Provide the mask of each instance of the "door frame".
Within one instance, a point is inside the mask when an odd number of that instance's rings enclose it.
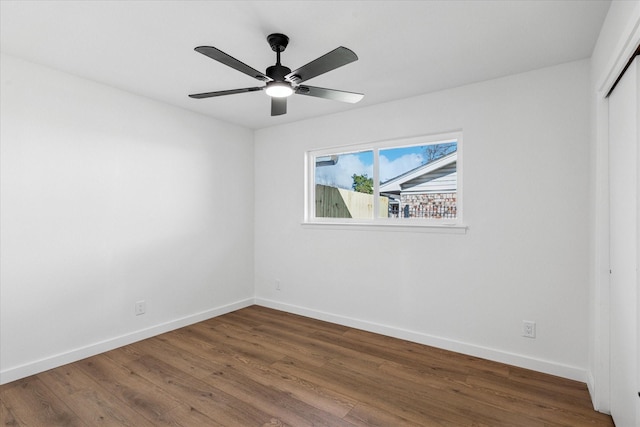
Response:
[[[592,216],[593,231],[592,242],[592,252],[593,266],[591,272],[593,282],[591,304],[592,315],[589,351],[589,367],[587,383],[595,410],[610,414],[610,271],[609,248],[610,244],[609,221],[609,103],[607,95],[640,42],[640,17],[636,17],[623,32],[623,38],[607,63],[605,75],[598,80],[595,89],[595,115],[594,119],[595,147],[592,153],[595,157],[593,164],[594,168],[593,187],[594,200]]]

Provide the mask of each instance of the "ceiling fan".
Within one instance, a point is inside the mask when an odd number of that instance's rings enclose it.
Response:
[[[272,50],[276,52],[276,64],[267,68],[265,73],[258,71],[214,47],[208,46],[200,46],[195,48],[196,51],[258,80],[266,82],[266,86],[236,89],[202,93],[189,95],[189,97],[198,99],[264,90],[271,98],[271,116],[287,114],[287,97],[293,94],[305,95],[349,103],[355,103],[361,100],[364,94],[311,86],[300,84],[310,79],[355,61],[359,58],[351,49],[339,47],[328,53],[293,71],[280,63],[280,55],[287,47],[290,38],[283,34],[276,33],[268,36],[267,38]]]

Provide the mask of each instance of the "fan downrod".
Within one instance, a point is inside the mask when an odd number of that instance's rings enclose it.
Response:
[[[288,45],[289,39],[286,35],[278,33],[274,33],[267,36],[267,40],[273,51],[279,53],[284,51]]]

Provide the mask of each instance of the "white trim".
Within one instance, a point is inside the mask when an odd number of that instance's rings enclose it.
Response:
[[[254,304],[254,298],[250,298],[197,313],[123,335],[51,356],[0,371],[0,385],[8,383],[19,379],[74,362],[155,336],[183,327],[244,308]]]
[[[587,376],[586,381],[587,388],[592,400],[592,403],[596,411],[610,415],[611,415],[608,405],[606,408],[600,408],[596,407],[595,403],[597,399],[595,397],[598,392],[598,388],[596,385],[595,379],[592,371],[588,370],[586,373]]]
[[[606,413],[610,413],[610,345],[609,341],[610,331],[609,246],[609,193],[608,180],[609,176],[608,157],[608,101],[605,97],[640,42],[640,16],[636,16],[621,33],[621,39],[609,58],[604,75],[596,80],[595,133],[596,168],[595,173],[594,232],[594,289],[593,314],[594,318],[593,345],[594,353],[587,384],[591,395],[593,405],[596,410]]]
[[[494,361],[583,382],[587,381],[587,371],[582,368],[558,363],[469,343],[427,334],[421,332],[404,329],[321,311],[261,298],[256,298],[255,304],[262,306],[325,321],[405,340]]]
[[[430,145],[442,143],[454,142],[462,138],[463,129],[453,130],[421,135],[414,135],[410,136],[350,144],[346,145],[329,146],[321,149],[312,149],[307,152],[312,153],[316,156],[357,152],[372,150],[376,148],[380,149],[412,146],[413,145]]]
[[[627,38],[620,41],[617,47],[613,52],[608,62],[608,70],[600,80],[595,90],[602,94],[603,99],[613,86],[634,52],[640,42],[640,18],[635,21],[631,21],[626,29],[621,34],[628,34]]]
[[[379,157],[379,148],[374,149],[373,162],[373,199],[373,205],[374,219],[380,214],[380,185],[379,170],[380,166]],[[379,197],[375,197],[376,194]],[[315,201],[315,194],[314,199]]]
[[[608,100],[603,97],[607,94],[599,91],[596,108],[596,140],[595,179],[594,226],[593,246],[594,254],[594,300],[591,306],[595,310],[593,314],[594,318],[593,354],[593,365],[590,377],[593,382],[589,387],[593,405],[596,410],[603,412],[610,412],[609,356],[610,312],[609,302],[610,294],[609,283],[610,279],[609,268],[609,214],[608,151]]]
[[[319,229],[325,229],[363,231],[383,231],[406,232],[419,232],[445,234],[466,234],[468,228],[466,225],[448,224],[438,224],[419,222],[429,220],[415,219],[400,219],[394,218],[387,221],[379,220],[374,223],[373,221],[367,222],[345,222],[340,219],[335,219],[335,221],[329,221],[305,222],[300,225],[304,228],[321,230]]]

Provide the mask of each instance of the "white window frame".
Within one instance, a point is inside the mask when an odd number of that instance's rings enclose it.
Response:
[[[465,233],[467,228],[463,221],[463,139],[462,130],[444,133],[426,135],[342,146],[337,146],[307,151],[305,155],[305,182],[303,226],[315,228],[363,229],[369,228],[379,230],[383,229],[402,230]],[[370,219],[337,218],[315,217],[315,159],[336,154],[369,151],[373,151],[373,169],[374,195],[379,195],[379,150],[398,148],[416,145],[431,145],[456,141],[457,145],[457,160],[456,171],[457,175],[456,218],[440,219],[414,218],[376,218],[379,207],[379,197],[374,197],[374,218]]]

